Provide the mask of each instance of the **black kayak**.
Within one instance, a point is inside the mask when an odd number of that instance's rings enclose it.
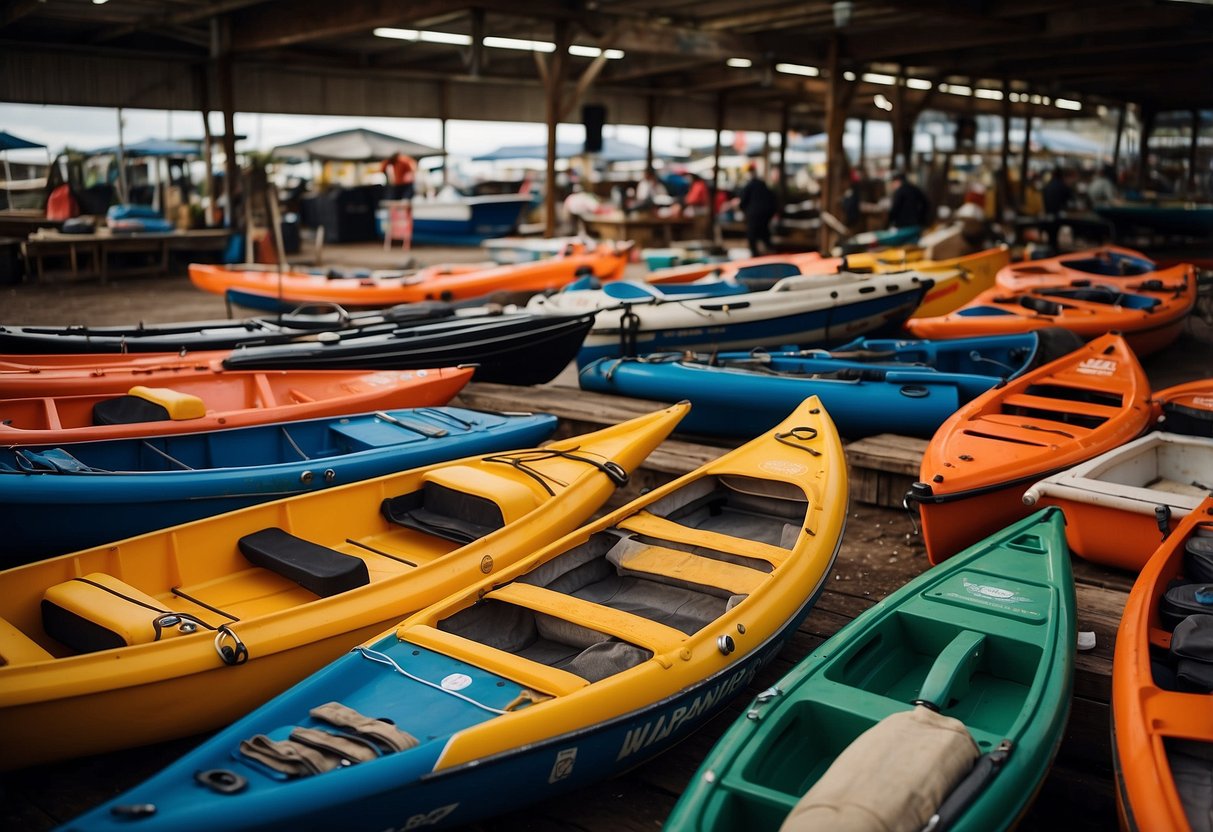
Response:
[[[455,315],[456,305],[435,300],[400,305],[382,310],[349,313],[338,308],[309,306],[287,314],[237,320],[226,319],[149,325],[90,327],[77,325],[58,327],[20,326],[0,326],[0,354],[51,354],[189,352],[233,349],[242,345],[287,343],[324,332],[390,333],[413,323],[446,319]]]
[[[592,312],[566,316],[540,315],[522,312],[496,315],[457,316],[438,321],[418,323],[389,332],[326,332],[306,341],[271,345],[238,347],[223,362],[225,368],[242,370],[325,369],[409,369],[476,364],[475,381],[520,385],[541,384],[552,380],[574,359],[595,319]]]

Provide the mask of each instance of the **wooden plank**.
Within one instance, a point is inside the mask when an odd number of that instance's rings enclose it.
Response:
[[[892,508],[901,508],[904,494],[918,478],[922,458],[927,446],[927,440],[890,434],[882,434],[846,444],[846,454],[850,475],[850,489],[853,498],[865,503]]]

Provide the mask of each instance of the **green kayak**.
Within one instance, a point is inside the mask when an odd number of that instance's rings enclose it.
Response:
[[[1070,703],[1076,635],[1074,587],[1061,510],[1050,507],[1016,523],[923,574],[851,622],[756,699],[714,747],[666,822],[666,830],[797,830],[843,828],[990,830],[1011,827],[1027,808],[1047,772],[1062,737]]]

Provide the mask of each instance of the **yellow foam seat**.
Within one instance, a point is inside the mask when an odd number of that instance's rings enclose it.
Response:
[[[652,545],[638,545],[618,555],[607,555],[617,565],[621,573],[665,582],[727,597],[734,595],[749,595],[769,578],[770,574],[752,568],[683,551]]]
[[[199,397],[167,388],[154,388],[138,385],[128,390],[128,395],[145,400],[162,407],[167,411],[171,420],[186,420],[200,418],[206,415],[205,405]]]
[[[49,636],[79,652],[90,652],[150,642],[179,634],[174,627],[166,627],[159,631],[155,625],[157,619],[170,613],[157,599],[105,573],[93,573],[49,587],[45,592],[41,604],[44,630]]]
[[[24,664],[53,659],[53,656],[6,619],[0,618],[0,666],[9,665]]]

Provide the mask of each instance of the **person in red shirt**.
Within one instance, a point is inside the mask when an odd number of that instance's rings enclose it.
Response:
[[[415,160],[401,152],[398,152],[382,163],[381,170],[385,175],[388,189],[388,199],[403,200],[411,200],[416,192],[414,183],[417,168],[417,164]]]

